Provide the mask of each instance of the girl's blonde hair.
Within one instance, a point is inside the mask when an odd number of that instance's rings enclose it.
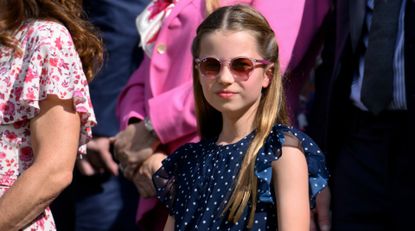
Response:
[[[197,29],[197,34],[193,41],[192,48],[192,54],[194,58],[198,58],[200,53],[200,46],[202,38],[208,34],[218,30],[227,31],[246,31],[250,33],[255,37],[259,52],[263,58],[274,63],[273,72],[270,85],[262,91],[262,95],[254,121],[256,129],[255,135],[245,155],[234,186],[233,191],[226,206],[225,211],[229,211],[228,219],[234,222],[238,221],[249,201],[251,202],[251,206],[250,217],[248,223],[248,228],[252,227],[257,201],[257,179],[254,173],[255,161],[259,151],[275,123],[289,124],[285,106],[282,80],[279,68],[278,53],[278,48],[274,33],[267,21],[261,14],[249,6],[243,5],[236,5],[221,8],[215,11],[205,19]],[[220,112],[215,109],[208,103],[204,97],[199,78],[199,73],[195,67],[195,62],[193,68],[193,82],[198,129],[202,139],[216,137],[220,134],[222,127],[222,117]]]
[[[61,23],[67,28],[70,33],[76,49],[80,57],[85,74],[88,80],[91,81],[95,73],[101,66],[103,59],[103,47],[101,39],[97,35],[92,25],[82,17],[82,7],[81,0],[0,0],[0,45],[16,49],[19,53],[21,48],[17,47],[14,38],[14,34],[25,20],[32,19],[44,19],[57,21]]]

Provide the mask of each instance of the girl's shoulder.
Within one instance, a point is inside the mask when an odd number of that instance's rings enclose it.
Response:
[[[266,140],[263,148],[266,153],[271,154],[272,158],[276,161],[282,154],[283,156],[282,149],[284,147],[291,147],[298,148],[302,152],[303,152],[307,160],[310,170],[315,166],[319,168],[323,166],[326,171],[325,164],[325,157],[323,153],[313,139],[303,132],[293,127],[281,124],[276,124],[272,129],[269,135]]]
[[[315,202],[315,197],[323,188],[327,186],[328,172],[325,162],[325,158],[318,146],[310,137],[303,132],[295,128],[281,124],[276,124],[272,129],[264,144],[263,148],[260,151],[257,156],[255,169],[255,173],[258,178],[259,193],[260,201],[265,202],[273,202],[271,191],[272,165],[272,161],[276,161],[284,154],[283,147],[291,147],[298,148],[305,156],[307,163],[309,175],[310,198],[312,206]]]
[[[291,126],[286,125],[282,124],[276,124],[272,129],[268,138],[268,140],[270,139],[274,141],[278,141],[282,146],[286,146],[295,147],[302,149],[303,153],[305,151],[309,151],[310,148],[312,150],[310,151],[320,152],[320,150],[317,145],[312,138],[311,138],[305,133],[298,129]]]

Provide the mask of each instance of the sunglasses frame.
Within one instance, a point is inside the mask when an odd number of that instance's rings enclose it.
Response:
[[[251,74],[255,68],[272,64],[272,62],[267,60],[252,58],[241,56],[235,57],[231,59],[219,59],[215,57],[207,56],[209,57],[197,58],[195,60],[196,66],[195,66],[199,71],[200,74],[204,77],[210,79],[214,79],[218,77],[222,71],[224,66],[227,66],[235,80],[246,81],[248,80]],[[220,64],[220,68],[218,73],[213,77],[205,75],[204,75],[200,69],[200,65],[208,59],[213,59],[219,62]],[[238,59],[246,59],[251,61],[252,63],[252,70],[251,70],[247,73],[246,77],[241,76],[234,70],[233,69],[231,65],[233,61],[237,60]],[[259,63],[261,65],[255,65]]]

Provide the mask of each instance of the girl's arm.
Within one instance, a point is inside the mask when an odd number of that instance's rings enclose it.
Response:
[[[306,160],[304,154],[297,148],[285,146],[282,149],[282,154],[280,158],[272,163],[273,175],[273,181],[276,198],[278,221],[278,231],[304,231],[309,230],[310,222],[309,190],[308,183],[308,170]]]
[[[43,212],[46,208],[72,180],[72,172],[76,157],[78,147],[80,131],[80,116],[75,112],[72,100],[61,100],[50,94],[46,99],[40,102],[40,113],[30,121],[31,139],[34,158],[34,162],[16,181],[13,185],[0,199],[0,230],[16,230],[21,229],[32,221]]]
[[[174,231],[175,220],[173,216],[169,215],[167,220],[163,231]]]

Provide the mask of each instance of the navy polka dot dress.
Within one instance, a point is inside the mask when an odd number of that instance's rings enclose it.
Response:
[[[163,166],[154,174],[153,179],[159,200],[165,204],[175,218],[175,230],[247,230],[249,211],[248,205],[237,224],[227,221],[227,215],[224,209],[232,191],[233,182],[236,178],[245,153],[254,135],[253,132],[234,144],[224,145],[215,144],[217,139],[203,140],[198,143],[184,145],[163,161]],[[313,206],[316,195],[327,185],[328,174],[325,164],[324,157],[315,143],[305,134],[295,129],[282,125],[275,125],[262,148],[257,156],[255,167],[255,173],[258,178],[258,201],[252,230],[277,230],[276,203],[273,191],[271,162],[279,159],[282,146],[292,146],[297,147],[305,153],[308,165],[309,175],[310,201]]]

